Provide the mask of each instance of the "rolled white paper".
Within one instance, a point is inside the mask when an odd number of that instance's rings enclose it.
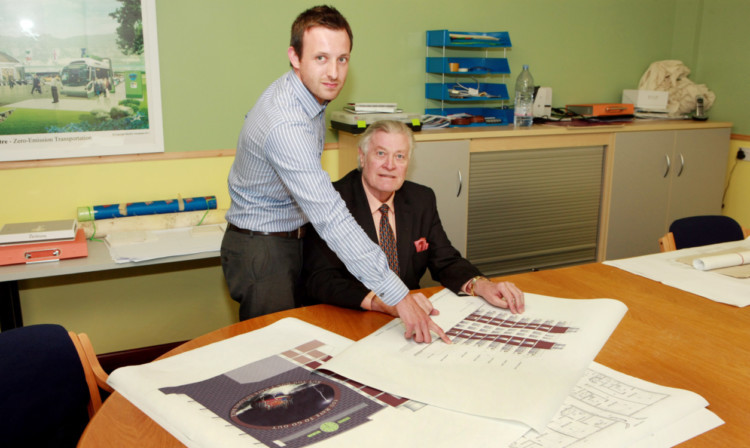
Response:
[[[742,251],[740,252],[701,257],[693,260],[693,267],[703,271],[743,265],[750,263],[750,251]]]

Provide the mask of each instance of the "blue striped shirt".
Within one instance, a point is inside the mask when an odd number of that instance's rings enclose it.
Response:
[[[325,140],[325,104],[321,106],[291,69],[269,86],[246,117],[238,142],[235,160],[229,173],[228,182],[231,205],[226,215],[227,221],[241,228],[266,232],[291,231],[309,222],[359,281],[375,292],[388,305],[396,305],[408,292],[408,288],[388,267],[386,257],[378,246],[372,242],[353,218],[322,167],[321,158]]]

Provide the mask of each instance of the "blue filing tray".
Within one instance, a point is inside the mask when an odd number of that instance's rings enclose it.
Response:
[[[426,72],[431,73],[445,74],[466,75],[493,74],[510,74],[509,64],[506,58],[478,58],[456,57],[426,57]],[[468,68],[467,72],[450,72],[449,63],[458,63],[461,68]]]
[[[508,100],[509,96],[506,84],[484,83],[479,83],[467,81],[461,84],[468,88],[476,88],[480,93],[485,92],[490,96],[484,97],[451,98],[448,90],[455,89],[463,90],[457,83],[448,84],[442,83],[429,83],[425,84],[425,95],[427,99],[441,100],[454,102],[479,101],[493,101]]]
[[[451,127],[472,127],[495,126],[505,126],[513,123],[513,108],[465,107],[459,107],[455,108],[437,108],[425,109],[425,114],[445,116],[460,113],[466,113],[471,115],[487,117],[494,117],[502,120],[502,123],[487,124],[489,123],[473,123],[469,125],[460,125],[462,126],[451,125]]]
[[[503,57],[488,57],[494,48],[505,55],[504,49],[512,47],[508,32],[471,32],[440,30],[426,31],[426,46],[442,49],[440,57],[432,57],[429,48],[425,60],[426,72],[434,78],[442,74],[440,82],[425,82],[425,100],[440,101],[438,107],[425,108],[425,114],[446,116],[460,113],[500,119],[500,123],[474,123],[469,125],[452,127],[470,127],[510,125],[513,121],[513,108],[501,104],[510,99],[506,83],[480,82],[496,75],[504,76],[511,74],[507,58]],[[476,97],[455,98],[450,96],[449,91],[453,89],[462,90],[459,83],[466,88],[476,89],[489,95],[488,97]],[[460,68],[467,68],[467,71],[450,71],[449,63],[458,63]],[[486,56],[484,57],[458,57],[464,55]],[[456,49],[447,55],[447,48]],[[489,102],[501,103],[493,106]]]
[[[508,48],[512,46],[508,32],[469,32],[442,30],[435,30],[433,31],[427,31],[427,46],[436,47],[468,47],[491,48]],[[458,35],[465,36],[469,39],[463,39],[451,38],[450,35]],[[498,39],[494,40],[479,39],[485,36]],[[473,35],[480,38],[472,38]]]

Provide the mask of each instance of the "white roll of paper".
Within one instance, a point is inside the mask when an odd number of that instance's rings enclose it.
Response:
[[[709,256],[706,256],[693,260],[693,267],[703,271],[743,265],[750,263],[750,251],[743,251],[739,252]]]

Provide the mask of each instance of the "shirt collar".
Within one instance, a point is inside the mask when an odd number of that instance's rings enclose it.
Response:
[[[287,74],[287,79],[296,97],[298,98],[303,109],[310,117],[314,117],[325,111],[326,108],[329,102],[327,100],[324,104],[320,104],[314,96],[305,86],[301,80],[296,74],[292,68]]]
[[[394,202],[395,192],[392,194],[390,196],[386,202],[382,202],[369,192],[367,188],[364,183],[364,178],[361,178],[361,180],[371,213],[372,214],[379,213],[379,209],[383,203],[388,204],[391,214],[395,213],[394,208]]]

